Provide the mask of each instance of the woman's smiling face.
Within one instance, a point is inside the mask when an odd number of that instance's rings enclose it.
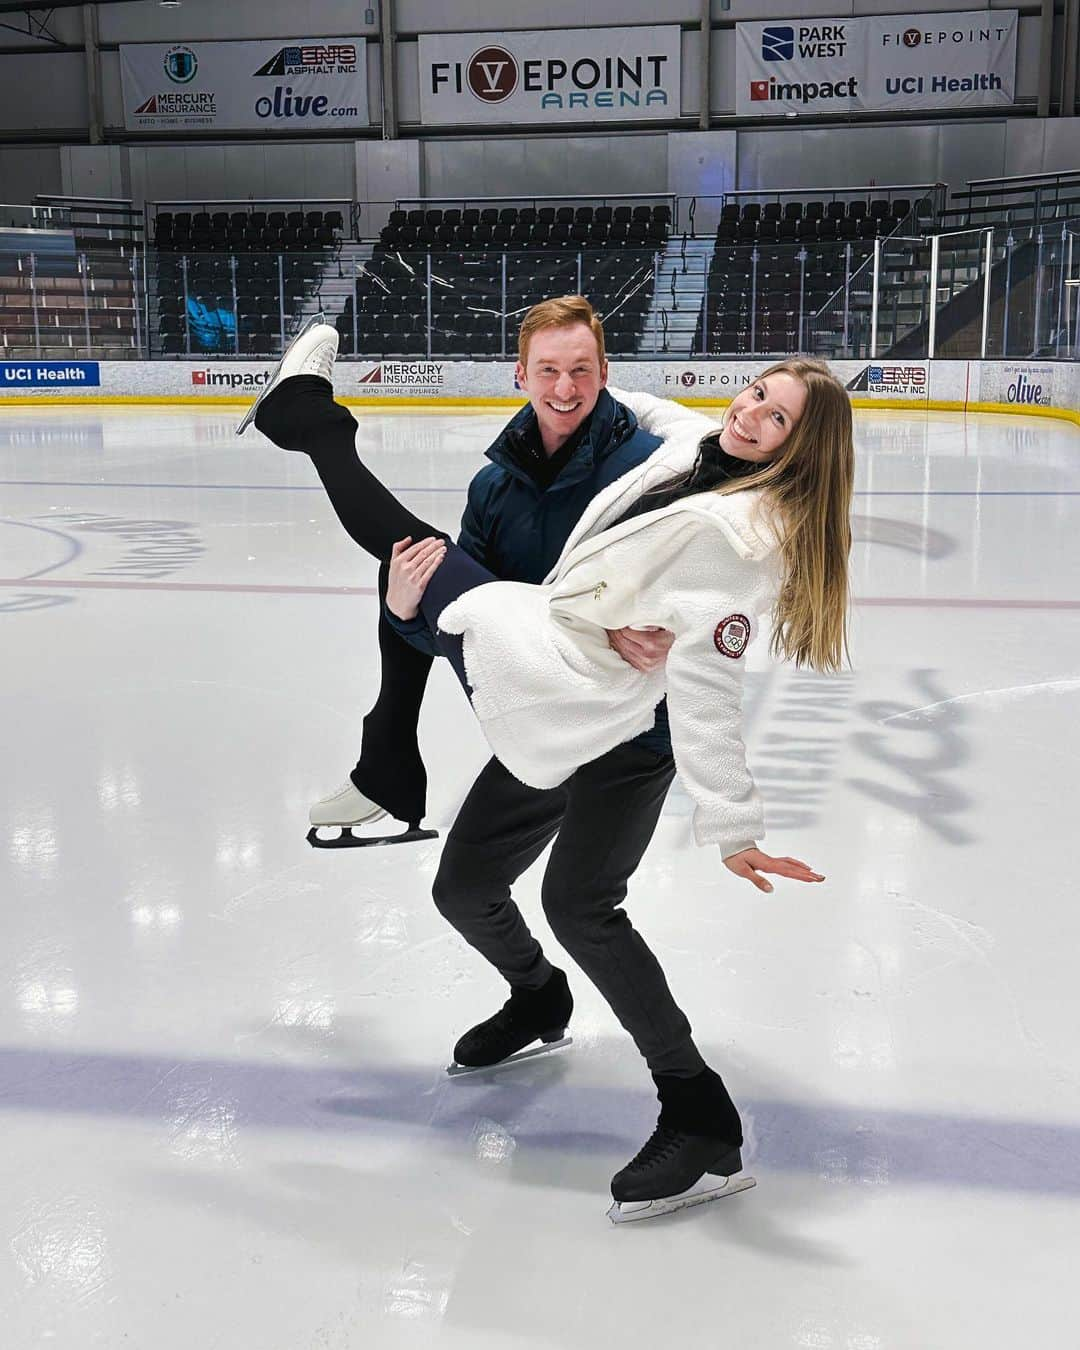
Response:
[[[798,378],[785,372],[777,372],[755,381],[734,398],[729,406],[720,437],[720,446],[728,453],[737,458],[759,462],[773,458],[783,445],[801,417],[806,403],[806,387]]]

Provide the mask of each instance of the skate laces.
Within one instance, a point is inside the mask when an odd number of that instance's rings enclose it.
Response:
[[[665,1161],[677,1151],[681,1136],[680,1132],[668,1126],[659,1125],[629,1165],[628,1169],[643,1169],[659,1162]]]

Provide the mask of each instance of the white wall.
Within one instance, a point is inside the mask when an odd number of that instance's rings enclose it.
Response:
[[[15,204],[27,204],[39,193],[60,194],[64,192],[61,168],[61,150],[57,145],[0,146],[0,202]]]
[[[102,4],[98,6],[101,43],[140,42],[169,42],[244,39],[263,37],[345,36],[377,33],[378,0],[226,0],[184,0],[179,8],[165,8],[151,0],[142,3]]]
[[[351,142],[313,142],[164,145],[134,146],[129,149],[131,192],[137,202],[185,199],[214,201],[243,200],[248,198],[307,199],[353,198],[355,190],[355,159]]]

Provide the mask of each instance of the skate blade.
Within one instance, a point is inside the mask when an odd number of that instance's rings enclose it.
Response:
[[[307,321],[287,345],[269,380],[250,407],[237,427],[235,433],[238,437],[242,435],[254,419],[261,404],[278,383],[280,372],[285,359],[296,343],[314,327],[325,322],[324,311],[320,311]]]
[[[613,1223],[619,1224],[655,1218],[686,1208],[707,1203],[730,1196],[754,1187],[757,1183],[754,1178],[741,1173],[726,1178],[707,1175],[686,1191],[678,1195],[647,1201],[614,1202],[606,1214]]]
[[[473,1067],[451,1063],[446,1070],[447,1075],[451,1077],[463,1076],[500,1070],[521,1061],[533,1059],[564,1048],[572,1044],[572,1037],[566,1036],[556,1041],[543,1044],[537,1047],[520,1051],[492,1065]]]
[[[341,827],[341,833],[338,837],[324,838],[319,835],[319,830],[338,828],[334,826],[317,826],[310,829],[306,836],[307,841],[313,848],[326,849],[356,848],[384,846],[416,842],[438,838],[438,831],[415,828],[410,828],[398,834],[382,836],[354,836],[350,826]]]

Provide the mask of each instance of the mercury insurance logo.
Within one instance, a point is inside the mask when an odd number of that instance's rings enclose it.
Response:
[[[499,46],[488,46],[474,53],[467,65],[466,78],[471,93],[484,103],[499,103],[512,95],[517,86],[519,75],[517,61],[511,53]]]

